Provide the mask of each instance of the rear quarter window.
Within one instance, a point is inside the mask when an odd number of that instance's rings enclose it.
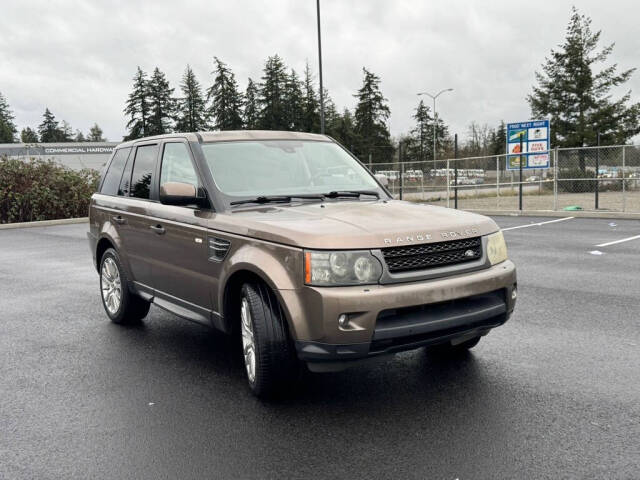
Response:
[[[124,167],[130,152],[131,148],[117,149],[112,160],[109,165],[107,172],[106,172],[100,193],[108,195],[117,195]]]

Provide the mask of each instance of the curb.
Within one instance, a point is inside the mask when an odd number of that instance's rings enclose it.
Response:
[[[520,210],[484,210],[468,209],[467,211],[489,216],[512,216],[535,217],[563,217],[588,218],[617,219],[640,220],[640,213],[611,212],[609,211],[564,211],[542,210],[518,211]]]
[[[40,227],[60,225],[73,224],[79,224],[88,222],[88,217],[79,217],[81,218],[61,219],[40,221],[28,222],[14,223],[0,224],[0,230],[11,229],[23,228]]]

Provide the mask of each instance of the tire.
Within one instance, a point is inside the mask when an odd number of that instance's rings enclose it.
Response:
[[[443,356],[453,356],[462,354],[466,352],[474,347],[480,342],[481,336],[477,336],[456,345],[453,345],[449,342],[443,344],[435,345],[429,348],[429,352],[436,355]]]
[[[111,321],[117,324],[126,325],[139,323],[148,313],[151,304],[128,290],[129,281],[118,254],[115,249],[109,248],[104,253],[100,261],[100,287],[101,297],[104,309]]]
[[[259,282],[245,283],[241,290],[239,315],[245,371],[250,389],[258,397],[267,398],[275,396],[293,384],[299,370],[296,354],[288,334],[287,323],[281,306],[272,290],[266,284]]]

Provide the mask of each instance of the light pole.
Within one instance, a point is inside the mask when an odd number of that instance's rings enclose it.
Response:
[[[437,97],[446,92],[454,91],[452,88],[441,90],[441,91],[434,95],[427,92],[420,92],[416,94],[419,96],[426,95],[433,99],[433,111],[434,115],[433,132],[433,157],[434,163],[436,159],[436,132],[437,122],[436,101]],[[435,162],[433,166],[435,167]]]
[[[325,129],[324,106],[323,85],[322,62],[321,35],[320,12],[320,0],[317,0],[317,23],[318,45],[319,71],[320,100],[320,133],[324,135]]]

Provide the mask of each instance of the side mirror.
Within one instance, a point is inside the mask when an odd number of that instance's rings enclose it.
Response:
[[[160,186],[160,201],[162,204],[173,205],[202,205],[206,198],[197,196],[197,190],[195,186],[191,184],[179,182],[166,182]]]

